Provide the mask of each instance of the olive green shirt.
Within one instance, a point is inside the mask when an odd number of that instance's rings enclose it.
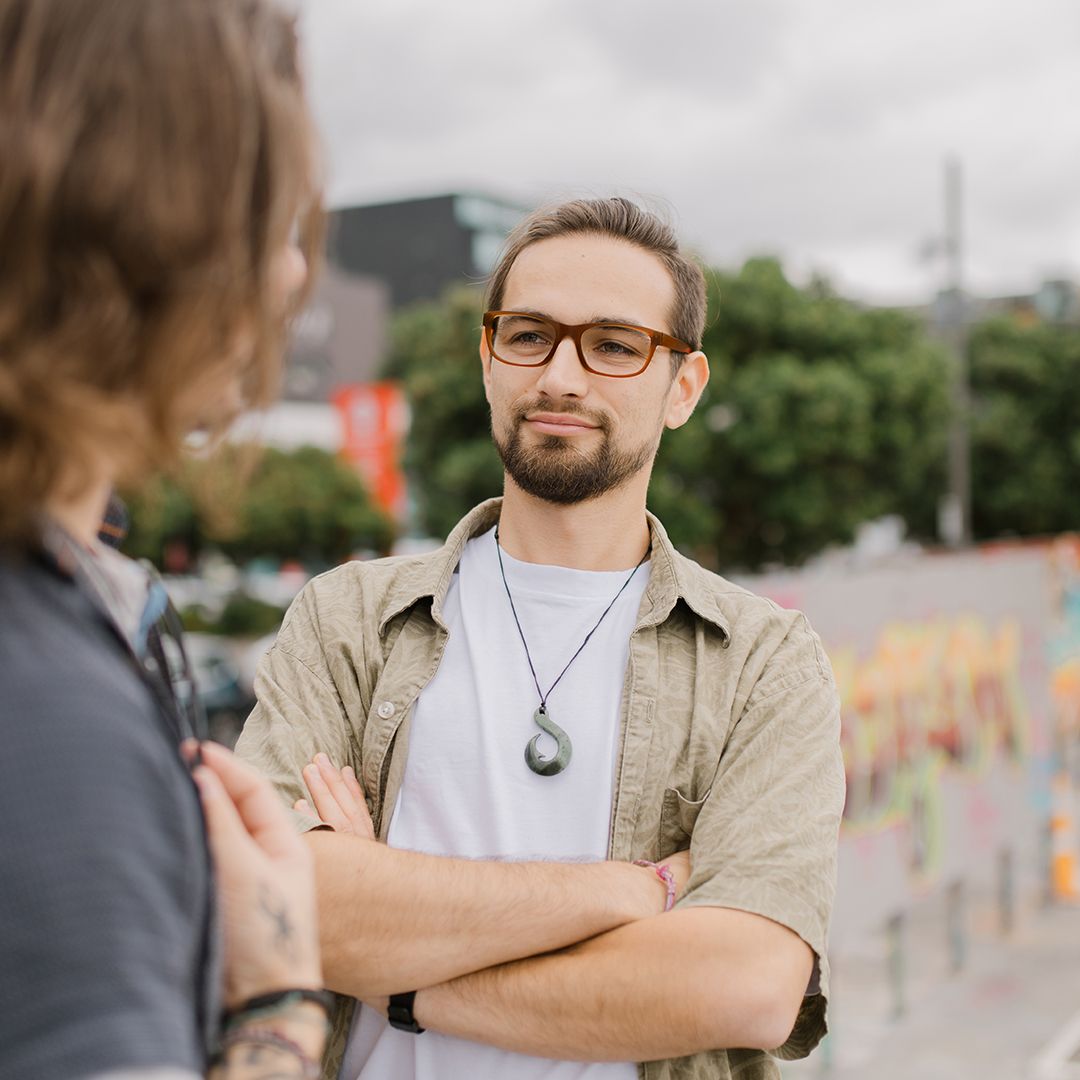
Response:
[[[750,911],[791,928],[811,947],[819,960],[792,1035],[778,1051],[726,1049],[639,1065],[640,1080],[763,1080],[780,1076],[775,1057],[803,1058],[823,1037],[828,988],[827,931],[834,891],[838,827],[845,793],[839,741],[839,707],[830,667],[818,638],[804,619],[707,571],[675,551],[660,523],[649,515],[652,538],[651,573],[631,641],[622,699],[621,740],[611,814],[609,855],[612,860],[659,859],[690,846],[693,873],[677,907],[718,906]],[[255,680],[258,702],[238,743],[238,752],[271,779],[288,804],[306,796],[300,771],[321,750],[338,764],[352,764],[364,787],[377,833],[384,841],[404,772],[412,707],[438,667],[448,637],[440,609],[466,541],[490,529],[499,516],[501,499],[480,504],[454,529],[443,548],[429,554],[347,564],[312,580],[293,604]],[[355,1003],[341,999],[324,1065],[326,1080],[337,1076]],[[301,828],[315,828],[319,822],[296,815]]]

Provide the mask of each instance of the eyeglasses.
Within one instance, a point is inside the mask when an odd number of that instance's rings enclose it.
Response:
[[[490,354],[502,363],[514,366],[539,367],[549,362],[563,339],[569,337],[574,341],[580,361],[585,369],[595,374],[617,378],[631,377],[642,373],[649,364],[657,347],[664,347],[681,354],[694,351],[690,345],[665,333],[641,326],[606,322],[567,325],[548,319],[513,311],[489,311],[483,317],[485,337]]]

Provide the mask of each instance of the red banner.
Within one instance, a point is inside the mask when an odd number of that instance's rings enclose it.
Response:
[[[375,502],[398,521],[404,520],[407,508],[405,479],[401,464],[404,441],[409,425],[409,409],[403,392],[398,382],[342,385],[333,393],[332,402],[341,414],[343,435],[342,455],[357,468],[364,479]]]

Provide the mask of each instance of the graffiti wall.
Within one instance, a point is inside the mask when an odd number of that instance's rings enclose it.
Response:
[[[770,575],[741,582],[784,606],[804,609],[823,639],[833,665],[842,702],[842,734],[848,789],[843,826],[833,941],[841,949],[846,939],[874,930],[921,899],[960,881],[974,895],[1000,892],[1005,867],[1009,888],[1030,895],[1053,885],[1062,896],[1074,887],[1076,846],[1070,800],[1080,777],[1080,542],[1070,539],[1047,545],[994,546],[960,554],[916,555],[886,567]]]

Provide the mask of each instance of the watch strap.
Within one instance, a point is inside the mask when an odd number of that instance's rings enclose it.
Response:
[[[415,1034],[423,1033],[426,1029],[420,1026],[416,1020],[413,1010],[417,990],[390,995],[387,1015],[390,1026],[398,1030]]]

